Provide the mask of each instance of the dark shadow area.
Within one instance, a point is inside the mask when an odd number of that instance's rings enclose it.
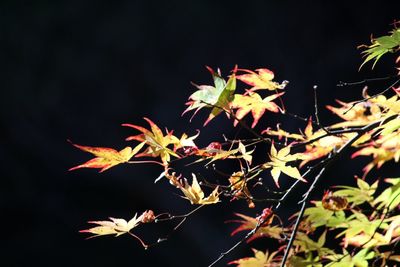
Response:
[[[122,165],[100,174],[95,170],[66,171],[71,167],[91,159],[90,155],[79,151],[68,143],[67,138],[78,144],[122,148],[126,146],[125,137],[134,134],[132,129],[121,127],[120,123],[132,123],[147,126],[142,116],[149,117],[160,126],[175,130],[178,135],[184,132],[193,135],[201,126],[209,112],[203,111],[189,124],[190,115],[181,116],[187,98],[196,89],[189,83],[207,84],[212,81],[204,66],[220,67],[223,74],[228,74],[235,64],[250,69],[265,67],[275,71],[277,81],[290,80],[284,100],[287,108],[293,113],[306,117],[313,113],[313,85],[318,85],[321,121],[327,124],[332,122],[332,115],[323,107],[338,98],[347,101],[359,99],[363,85],[337,88],[338,81],[355,81],[394,74],[393,59],[388,57],[372,73],[369,65],[358,72],[362,60],[357,45],[368,43],[371,32],[376,36],[386,34],[391,28],[391,24],[398,14],[399,6],[367,1],[357,4],[347,2],[233,1],[119,1],[106,4],[95,1],[37,1],[27,4],[17,4],[13,1],[3,1],[1,5],[2,86],[0,97],[1,144],[0,157],[2,169],[0,203],[3,228],[0,266],[207,266],[222,252],[234,244],[238,237],[231,238],[230,233],[236,225],[224,223],[238,211],[251,215],[259,213],[263,207],[248,211],[244,202],[231,203],[227,201],[199,211],[165,242],[145,252],[137,241],[127,236],[117,238],[107,237],[88,240],[77,231],[88,228],[86,221],[106,219],[111,217],[130,218],[137,212],[152,209],[156,212],[186,213],[192,208],[165,180],[154,184],[162,169],[155,165]],[[232,135],[236,132],[225,116],[220,116],[203,129],[197,143],[202,147],[213,141],[221,141],[223,132]],[[331,184],[352,183],[355,168],[347,157],[339,167],[328,172],[319,192]],[[149,243],[169,232],[173,224],[162,224],[143,228],[141,234]],[[249,252],[247,246],[241,246],[222,261],[220,266]],[[275,125],[279,117],[267,115],[259,124],[258,131]],[[287,129],[304,128],[303,124],[286,117],[283,122]],[[380,90],[387,86],[386,82],[370,83],[371,92]],[[383,173],[394,174],[394,164],[383,168]],[[356,160],[359,167],[366,165],[366,160]]]

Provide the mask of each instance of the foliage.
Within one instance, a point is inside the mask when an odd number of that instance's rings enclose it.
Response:
[[[400,260],[400,256],[395,252],[400,240],[400,178],[387,178],[382,181],[375,177],[369,177],[371,170],[378,169],[388,162],[398,165],[400,157],[400,97],[399,76],[391,86],[374,95],[370,95],[364,89],[361,100],[346,102],[337,100],[338,106],[325,106],[341,121],[323,127],[318,116],[318,106],[315,100],[315,114],[307,119],[295,115],[291,117],[302,121],[305,129],[298,132],[284,130],[284,125],[278,124],[276,128],[257,129],[258,122],[270,115],[290,116],[282,104],[288,81],[276,82],[272,71],[263,67],[255,70],[239,69],[236,65],[226,79],[219,71],[206,66],[213,79],[213,85],[194,85],[196,91],[190,95],[184,113],[193,112],[192,119],[202,108],[211,110],[203,126],[205,126],[223,112],[233,123],[233,127],[238,130],[233,139],[213,140],[206,146],[198,146],[195,142],[201,131],[193,136],[183,133],[180,138],[171,131],[164,131],[150,119],[144,118],[149,127],[126,123],[122,125],[131,128],[137,133],[125,139],[135,145],[118,151],[110,148],[73,145],[81,150],[91,153],[96,158],[70,169],[89,168],[100,168],[100,173],[123,163],[156,164],[163,170],[156,180],[165,179],[180,192],[181,196],[197,207],[182,216],[163,212],[156,215],[150,209],[128,221],[111,217],[109,221],[88,221],[97,226],[81,231],[96,236],[129,234],[147,248],[160,242],[149,245],[132,232],[142,224],[181,219],[171,231],[176,231],[189,216],[205,206],[228,201],[246,201],[249,208],[261,208],[261,214],[235,213],[236,219],[229,222],[238,224],[231,236],[246,232],[245,236],[233,247],[219,256],[210,266],[215,264],[244,241],[250,242],[257,238],[267,238],[276,243],[276,250],[260,250],[252,248],[254,256],[231,261],[230,264],[245,267],[272,266],[391,266]],[[368,163],[362,170],[363,176],[355,179],[353,184],[339,185],[318,195],[316,200],[310,201],[310,197],[320,179],[327,179],[325,172],[330,166],[339,164],[337,159],[346,156],[346,150],[351,152],[351,158],[368,157]],[[386,53],[398,53],[400,46],[400,31],[396,27],[389,35],[371,39],[372,43],[362,52],[365,57],[363,64],[373,60],[373,66]],[[186,168],[175,170],[174,162],[184,160],[207,168],[212,163],[215,174],[210,181],[201,173],[190,173],[191,183],[187,177]],[[301,196],[299,211],[287,220],[282,220],[279,214],[288,197],[299,191]],[[234,160],[234,170],[218,170],[225,160]],[[254,136],[250,138],[240,138],[239,132],[243,128]],[[306,192],[301,192],[298,185],[307,182],[308,188]],[[246,115],[251,112],[253,119],[251,126],[247,125]],[[281,190],[279,183],[286,179],[290,186]],[[253,161],[255,152],[260,152],[266,157]],[[269,185],[275,185],[278,191],[269,190]],[[259,197],[261,191],[264,195]]]

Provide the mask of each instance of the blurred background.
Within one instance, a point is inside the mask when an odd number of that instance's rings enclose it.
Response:
[[[219,67],[226,76],[236,63],[243,69],[268,68],[275,72],[277,81],[290,80],[284,99],[287,108],[293,113],[306,117],[313,113],[313,85],[318,85],[321,120],[325,124],[335,121],[323,107],[338,98],[347,101],[359,99],[363,85],[336,87],[340,81],[355,81],[394,74],[393,58],[387,57],[371,72],[371,64],[358,71],[362,61],[358,45],[369,43],[370,35],[379,36],[387,33],[398,16],[399,5],[365,1],[359,4],[342,1],[111,1],[107,4],[99,1],[2,1],[0,9],[2,64],[0,99],[1,140],[0,159],[2,168],[0,202],[3,230],[0,266],[206,266],[238,240],[229,236],[236,225],[224,222],[234,218],[233,212],[240,211],[253,217],[263,209],[262,204],[249,211],[245,202],[225,202],[205,208],[194,214],[168,240],[144,252],[138,242],[128,236],[87,239],[79,230],[88,228],[87,220],[103,220],[110,216],[127,219],[147,209],[153,209],[156,213],[167,212],[182,214],[192,209],[188,202],[180,199],[178,192],[165,181],[154,185],[154,180],[162,170],[156,165],[121,165],[101,174],[91,168],[68,173],[69,168],[89,160],[91,156],[72,147],[66,140],[85,145],[124,148],[127,144],[124,139],[135,131],[122,127],[120,123],[133,123],[148,127],[142,116],[149,117],[160,126],[175,130],[178,136],[184,132],[194,135],[209,113],[204,110],[189,124],[190,115],[181,116],[187,98],[196,89],[189,83],[210,84],[212,79],[204,66]],[[222,134],[234,135],[232,124],[223,115],[203,127],[197,143],[202,147],[213,141],[223,141]],[[346,158],[340,167],[328,173],[323,188],[332,183],[352,183],[353,174],[361,175],[361,170],[348,163]],[[143,228],[139,234],[150,243],[168,234],[176,221]],[[250,249],[245,244],[227,256],[218,266],[248,254]],[[304,123],[285,117],[282,122],[286,129],[304,128]],[[274,125],[280,118],[271,114],[271,120],[260,120],[258,131]],[[371,91],[379,91],[389,83],[385,81],[369,84]],[[365,165],[366,161],[360,160],[353,164]],[[390,165],[382,170],[392,172]]]

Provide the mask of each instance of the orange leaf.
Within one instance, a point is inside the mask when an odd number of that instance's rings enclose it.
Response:
[[[169,145],[174,145],[176,146],[180,144],[180,140],[170,132],[167,131],[167,134],[164,136],[161,130],[154,122],[149,119],[145,117],[144,119],[147,121],[150,126],[151,131],[143,127],[137,125],[129,124],[121,124],[124,126],[131,127],[143,133],[138,135],[127,137],[126,139],[127,141],[134,140],[146,143],[148,146],[145,151],[135,156],[138,157],[160,157],[163,164],[167,165],[170,160],[170,157],[173,156],[179,158],[179,155],[175,153],[172,149],[168,148]]]
[[[235,120],[234,125],[235,127],[239,121],[245,116],[251,111],[252,115],[254,119],[251,127],[254,128],[258,122],[261,117],[262,117],[266,110],[277,113],[280,109],[278,105],[271,101],[285,93],[280,93],[272,95],[262,99],[260,95],[256,93],[250,92],[249,95],[245,95],[235,94],[234,99],[230,107],[237,110],[235,115],[238,120]]]
[[[134,155],[143,147],[144,143],[141,143],[133,149],[131,147],[127,147],[119,151],[111,148],[83,146],[71,143],[72,145],[82,150],[90,153],[96,156],[96,157],[90,160],[83,164],[74,167],[69,169],[69,171],[75,170],[81,168],[97,168],[101,169],[100,172],[103,172],[108,169],[121,163],[128,162],[131,158]]]
[[[255,239],[262,237],[269,237],[280,240],[282,238],[282,234],[284,229],[282,227],[278,226],[271,225],[273,217],[271,217],[272,219],[267,221],[260,227],[258,229],[253,236],[252,236],[246,241],[250,242]],[[259,222],[258,218],[254,218],[243,214],[237,213],[234,214],[240,218],[240,219],[228,221],[231,222],[237,223],[241,224],[231,233],[231,236],[243,231],[250,231],[254,229],[257,225]]]
[[[245,74],[239,75],[238,74],[236,78],[247,84],[252,86],[251,91],[253,91],[261,89],[274,90],[278,89],[282,89],[284,88],[284,84],[280,84],[276,82],[272,81],[274,77],[274,73],[268,69],[264,68],[260,69],[256,69],[257,73],[247,69],[239,69],[238,71],[248,72]]]

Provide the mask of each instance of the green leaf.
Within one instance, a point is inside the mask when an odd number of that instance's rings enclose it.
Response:
[[[354,205],[359,205],[364,203],[365,202],[371,202],[373,198],[373,194],[375,193],[378,183],[376,182],[372,185],[370,185],[361,179],[359,177],[357,180],[358,188],[347,186],[338,186],[335,188],[343,188],[334,192],[334,195],[344,197],[348,200],[348,202],[353,204]]]
[[[316,207],[311,207],[306,209],[304,213],[305,216],[307,221],[311,223],[312,226],[317,228],[318,227],[328,225],[335,225],[339,223],[338,220],[342,220],[341,219],[335,216],[334,217],[335,212],[324,208],[323,207],[320,201],[316,202],[315,203]]]
[[[397,207],[400,203],[400,178],[388,178],[384,180],[386,182],[393,185],[386,189],[373,201],[373,205],[380,204],[375,208],[380,209],[381,209],[385,207],[388,207],[389,211],[390,211]]]
[[[199,89],[199,90],[193,93],[189,98],[189,101],[185,104],[188,105],[187,109],[183,113],[183,114],[191,110],[195,110],[195,111],[192,117],[201,109],[205,107],[212,108],[211,112],[208,118],[203,125],[205,125],[225,109],[229,108],[229,104],[233,99],[234,92],[236,88],[236,80],[235,73],[232,74],[227,82],[222,78],[220,72],[215,72],[211,67],[207,67],[213,78],[214,86],[206,85],[198,85],[193,83],[193,85]]]
[[[380,46],[387,49],[391,49],[398,45],[398,44],[395,39],[391,36],[383,36],[376,39],[376,42],[380,44]]]
[[[383,129],[380,134],[383,136],[390,134],[395,131],[399,129],[400,127],[400,118],[399,118],[392,120],[380,127],[381,128]]]

